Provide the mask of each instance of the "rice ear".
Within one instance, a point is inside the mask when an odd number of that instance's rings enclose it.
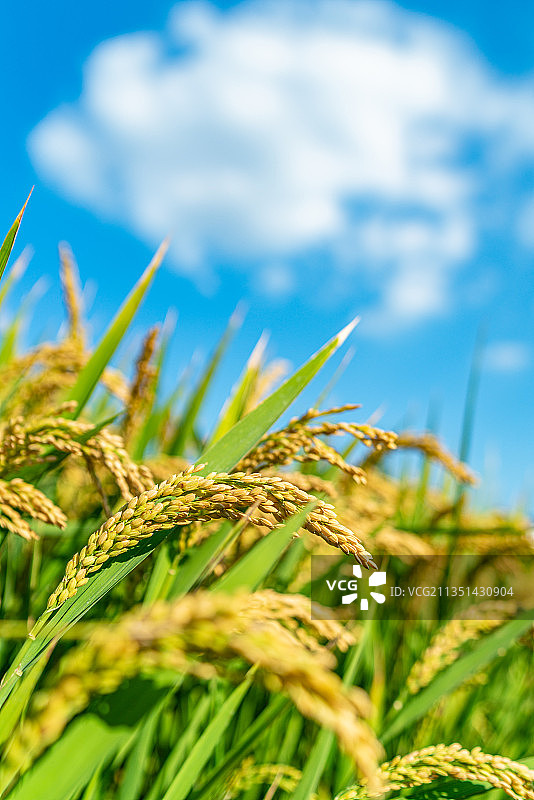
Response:
[[[392,761],[382,764],[377,775],[381,783],[380,791],[371,790],[365,781],[338,794],[334,800],[367,800],[367,798],[378,797],[386,793],[431,783],[438,778],[452,777],[460,781],[471,781],[489,783],[491,787],[500,789],[515,800],[534,800],[534,771],[524,765],[499,755],[485,754],[478,746],[470,751],[456,743],[450,745],[440,744],[427,747],[404,756],[397,756]]]
[[[305,529],[346,553],[353,555],[363,566],[377,568],[372,558],[355,534],[339,522],[333,506],[315,498],[279,477],[267,477],[261,474],[229,473],[212,473],[205,477],[196,474],[205,466],[198,465],[165,481],[134,498],[90,536],[86,546],[68,562],[63,579],[49,598],[47,608],[54,609],[76,594],[78,588],[86,583],[88,575],[100,569],[105,562],[120,555],[157,531],[188,525],[194,522],[218,519],[241,520],[255,503],[262,516],[255,513],[250,518],[251,523],[273,529],[311,502],[316,502],[316,506],[309,514],[304,525]]]

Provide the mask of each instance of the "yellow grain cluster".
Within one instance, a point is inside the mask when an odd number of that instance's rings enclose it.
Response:
[[[302,777],[301,771],[289,765],[283,764],[255,764],[253,757],[247,757],[238,768],[230,777],[225,788],[224,800],[231,800],[240,796],[244,792],[260,785],[268,785],[272,796],[277,789],[289,794],[295,791]],[[315,800],[317,794],[311,794],[309,800]]]
[[[0,368],[0,394],[5,416],[12,416],[20,414],[44,414],[55,408],[68,389],[73,386],[79,373],[89,358],[89,354],[83,351],[78,341],[69,336],[58,343],[44,343],[24,354],[14,358]],[[127,402],[129,395],[128,383],[122,374],[116,369],[107,367],[101,377],[101,383],[108,391],[123,403]]]
[[[366,446],[379,450],[396,448],[396,434],[364,424],[338,422],[333,423],[322,420],[318,425],[311,424],[317,418],[358,408],[355,404],[347,405],[323,411],[312,409],[302,416],[294,418],[284,429],[264,435],[256,447],[239,462],[236,469],[245,471],[260,470],[274,466],[282,466],[295,462],[299,463],[326,461],[352,477],[355,482],[365,483],[365,473],[361,468],[350,464],[331,446],[318,437],[347,434]]]
[[[65,308],[66,308],[69,326],[69,338],[83,351],[85,337],[82,320],[82,303],[79,272],[70,246],[65,242],[59,245],[60,265],[60,275],[63,292]]]
[[[329,544],[356,558],[363,566],[377,568],[371,557],[355,534],[340,523],[332,505],[316,499],[279,477],[269,477],[259,474],[231,473],[212,473],[205,477],[196,474],[204,465],[199,465],[169,479],[132,499],[89,538],[87,545],[68,562],[63,579],[49,599],[48,609],[54,608],[76,593],[77,589],[87,582],[87,575],[98,570],[107,560],[123,553],[157,531],[218,519],[242,520],[253,506],[265,517],[255,513],[247,515],[252,524],[274,529],[313,501],[317,504],[307,517],[302,527],[322,538]]]
[[[413,666],[407,678],[407,689],[411,694],[415,694],[430,683],[438,673],[451,664],[459,657],[462,647],[468,642],[477,639],[501,626],[517,612],[517,604],[510,601],[491,601],[486,603],[482,603],[465,611],[461,617],[450,620],[435,634],[429,646],[424,652],[422,656]]]
[[[0,479],[0,528],[19,535],[27,540],[39,538],[22,515],[26,515],[35,520],[39,520],[62,529],[66,523],[66,518],[62,510],[33,485],[26,482],[19,478],[8,480]]]
[[[0,425],[0,475],[32,465],[49,463],[57,459],[57,453],[82,458],[93,468],[100,466],[105,467],[113,477],[123,497],[128,500],[133,494],[143,491],[152,482],[148,468],[134,464],[124,448],[121,437],[104,428],[96,431],[91,423],[66,417],[61,414],[73,409],[68,403],[54,413],[26,417],[20,416],[12,418]]]
[[[113,625],[98,625],[85,643],[63,656],[58,674],[36,697],[29,712],[10,745],[2,778],[6,781],[29,766],[42,751],[60,736],[70,719],[84,709],[94,695],[113,692],[126,679],[160,669],[179,670],[207,679],[217,676],[235,677],[236,673],[235,658],[257,667],[256,676],[269,690],[286,693],[302,714],[333,731],[362,774],[372,781],[381,747],[365,721],[372,711],[369,699],[362,689],[346,689],[334,671],[336,660],[328,645],[335,641],[347,646],[351,636],[336,622],[311,620],[303,599],[270,592],[229,596],[213,592],[197,592],[172,603],[159,602],[150,607],[135,609]],[[304,620],[307,631],[303,638],[296,633]]]
[[[382,764],[377,774],[382,786],[379,791],[373,791],[365,781],[338,794],[335,800],[365,800],[393,791],[405,789],[430,783],[439,778],[451,777],[461,781],[469,781],[489,783],[491,787],[500,789],[516,800],[534,800],[534,771],[521,764],[499,755],[486,754],[478,747],[470,751],[457,744],[448,745],[440,744],[416,751],[404,756],[397,756],[392,761]]]
[[[468,484],[474,484],[476,480],[473,474],[466,465],[454,456],[444,447],[436,436],[430,432],[416,433],[407,431],[397,435],[396,444],[399,449],[411,449],[419,451],[431,460],[439,463],[454,477],[460,482]],[[367,457],[363,465],[367,468],[378,463],[383,456],[383,452],[379,450],[372,453]]]

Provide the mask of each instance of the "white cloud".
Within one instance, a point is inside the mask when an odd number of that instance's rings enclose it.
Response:
[[[287,299],[291,294],[295,287],[294,275],[288,265],[283,263],[273,262],[275,263],[265,264],[258,272],[255,284],[260,293],[266,296],[279,301]]]
[[[486,350],[484,362],[487,369],[493,372],[508,373],[513,373],[522,371],[529,366],[531,355],[529,347],[523,342],[517,341],[498,341],[489,345]]]
[[[139,237],[153,245],[171,230],[175,268],[204,284],[214,284],[213,265],[233,262],[264,276],[269,265],[320,253],[325,259],[322,279],[330,269],[347,281],[346,297],[364,282],[378,298],[369,318],[376,329],[408,324],[451,309],[455,274],[474,254],[490,208],[501,213],[496,185],[509,181],[522,163],[534,161],[534,103],[528,83],[499,81],[460,32],[388,4],[350,0],[286,0],[249,2],[223,12],[197,1],[175,7],[165,32],[126,35],[100,43],[86,62],[83,92],[76,103],[53,110],[29,135],[29,152],[39,172],[68,198],[128,227]]]

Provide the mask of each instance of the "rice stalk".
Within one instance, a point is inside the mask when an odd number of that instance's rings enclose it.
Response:
[[[122,436],[126,445],[130,442],[150,401],[155,388],[154,382],[157,372],[151,362],[153,357],[159,332],[159,326],[154,326],[148,331],[143,342],[139,356],[136,363],[135,375],[130,388],[121,429]]]
[[[82,321],[82,305],[79,272],[71,249],[67,243],[61,243],[59,247],[60,263],[61,267],[60,274],[65,305],[67,312],[69,328],[68,337],[83,351],[85,338]]]

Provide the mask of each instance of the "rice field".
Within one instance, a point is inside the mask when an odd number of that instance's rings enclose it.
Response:
[[[387,431],[370,424],[352,397],[344,407],[299,408],[299,394],[349,337],[353,324],[335,336],[292,375],[281,377],[279,362],[266,363],[260,341],[208,429],[200,423],[206,397],[236,328],[234,318],[198,380],[181,383],[170,394],[163,391],[170,333],[163,325],[147,331],[132,374],[124,375],[111,364],[165,253],[164,243],[94,347],[88,342],[76,263],[66,246],[59,251],[65,311],[64,337],[20,353],[17,318],[3,329],[0,360],[0,797],[12,800],[275,800],[356,800],[381,797],[434,798],[501,797],[534,798],[534,643],[531,601],[533,541],[529,521],[521,513],[474,509],[469,501],[472,471],[429,432]],[[409,594],[400,599],[395,620],[378,604],[368,616],[329,606],[324,581],[354,568],[367,577],[385,569],[397,585],[433,584],[440,599],[425,616]],[[0,306],[17,281],[17,267],[8,263],[22,217],[21,211],[0,249]],[[407,451],[418,453],[418,477],[397,469]],[[452,571],[462,556],[462,594],[450,592]],[[482,583],[500,590],[481,599],[473,590]],[[297,415],[288,423],[280,422],[290,405]]]

